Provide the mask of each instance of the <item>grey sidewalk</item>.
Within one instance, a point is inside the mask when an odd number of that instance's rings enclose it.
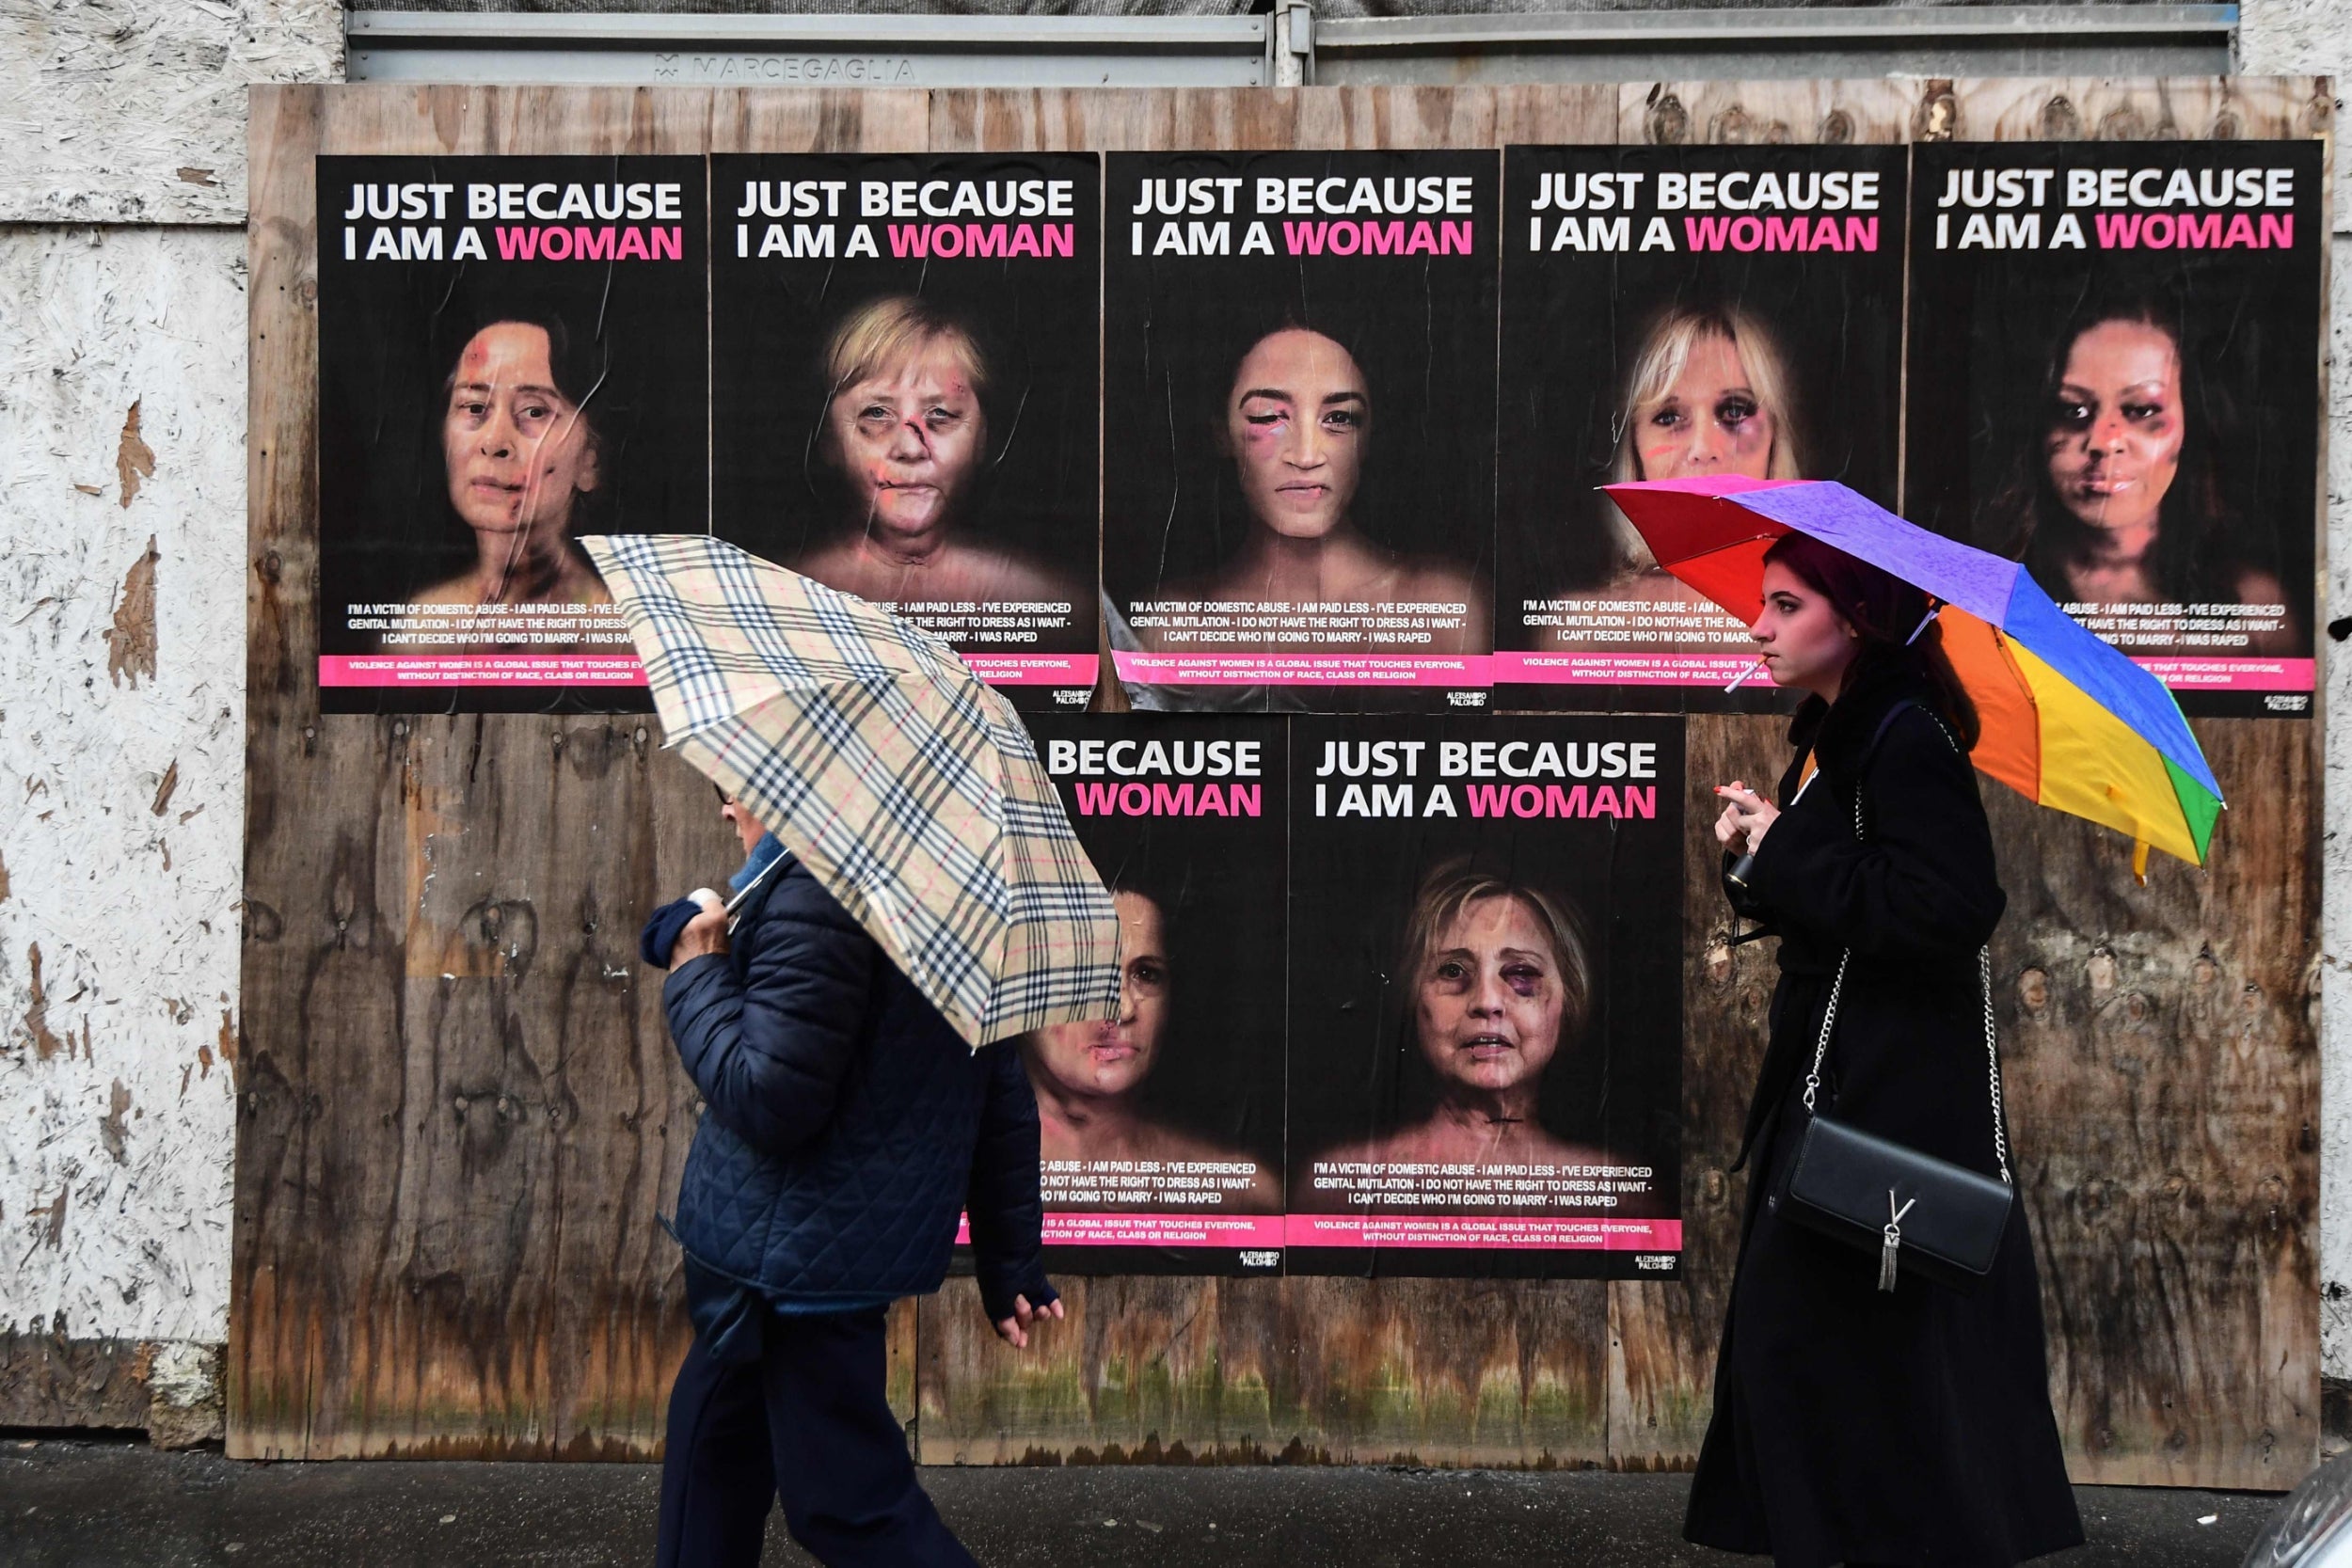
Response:
[[[11,1568],[438,1568],[539,1563],[591,1568],[650,1562],[658,1475],[644,1465],[437,1464],[240,1465],[211,1453],[162,1454],[133,1441],[9,1441],[0,1447],[0,1563]],[[1697,1550],[1678,1541],[1686,1476],[1367,1470],[1089,1467],[1047,1470],[926,1470],[924,1479],[947,1519],[984,1564],[1060,1568],[1150,1564],[1153,1568],[1360,1568],[1473,1562],[1487,1568],[1710,1568],[1756,1560]],[[2252,1495],[2085,1487],[2078,1492],[2092,1545],[2053,1562],[2074,1568],[2233,1568],[2280,1498]],[[767,1563],[806,1563],[777,1523],[771,1528]]]

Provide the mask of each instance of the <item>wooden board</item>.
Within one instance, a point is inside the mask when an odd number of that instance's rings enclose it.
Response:
[[[675,1249],[659,1230],[697,1109],[630,949],[652,902],[726,870],[729,844],[700,784],[631,720],[320,717],[312,686],[316,389],[310,157],[317,152],[1499,146],[1514,142],[1856,140],[2057,135],[2070,133],[2301,135],[2325,132],[2324,87],[2230,82],[1642,84],[1638,87],[833,93],[432,88],[263,89],[254,96],[247,906],[229,1425],[237,1455],[647,1456],[659,1442],[667,1381],[686,1342]],[[2233,808],[2208,874],[2160,862],[2136,890],[2122,844],[1988,786],[2012,903],[1995,954],[2025,1190],[2044,1272],[2056,1406],[2081,1480],[2283,1486],[2311,1463],[2317,1440],[2314,726],[2288,720],[2199,725]],[[1774,973],[1764,943],[1731,948],[1705,822],[1712,782],[1777,771],[1777,721],[1711,717],[1689,721],[1683,1180],[1687,1278],[1662,1284],[1136,1278],[1066,1282],[1072,1315],[1024,1355],[994,1341],[968,1280],[892,1319],[889,1386],[927,1462],[1311,1462],[1657,1468],[1690,1465],[1702,1435],[1744,1178],[1729,1173]]]

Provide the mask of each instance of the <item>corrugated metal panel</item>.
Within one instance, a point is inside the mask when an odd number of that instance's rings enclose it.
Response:
[[[1305,18],[1295,0],[1284,0],[1292,37],[1307,47],[1274,59],[1271,18],[1253,16],[1069,17],[879,14],[762,14],[358,10],[349,15],[349,76],[352,81],[611,83],[659,85],[961,87],[1238,86],[1303,79],[1327,84],[1515,82],[1909,75],[2211,75],[2229,71],[2239,12],[2234,5],[2052,5],[2019,7],[1792,8]]]
[[[1267,20],[1252,16],[1041,19],[1000,16],[476,13],[357,10],[347,25],[350,81],[819,87],[1224,87],[1258,85],[1265,79]]]
[[[1888,75],[2210,75],[2229,72],[2238,8],[2233,5],[2048,5],[2022,7],[1910,7],[1871,8],[1683,8],[1608,12],[1316,19],[1311,80],[1322,84],[1613,81],[1658,79],[1857,78]]]

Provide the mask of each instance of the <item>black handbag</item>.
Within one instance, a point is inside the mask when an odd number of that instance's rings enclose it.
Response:
[[[1837,1120],[1814,1108],[1852,950],[1841,955],[1803,1097],[1809,1118],[1776,1210],[1780,1216],[1879,1257],[1878,1290],[1892,1292],[1901,1266],[1963,1292],[1973,1291],[1988,1274],[1996,1256],[2015,1196],[2009,1166],[1988,946],[1979,956],[1997,1180]],[[1855,835],[1865,836],[1859,787],[1855,797]]]

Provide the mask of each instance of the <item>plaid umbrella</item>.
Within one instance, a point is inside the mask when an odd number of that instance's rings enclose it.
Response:
[[[1119,1001],[1119,927],[1111,897],[1076,838],[1017,714],[943,642],[876,607],[704,535],[610,535],[582,540],[622,610],[646,672],[667,744],[747,805],[843,905],[964,1038],[977,1045],[1057,1022],[1114,1017]]]

